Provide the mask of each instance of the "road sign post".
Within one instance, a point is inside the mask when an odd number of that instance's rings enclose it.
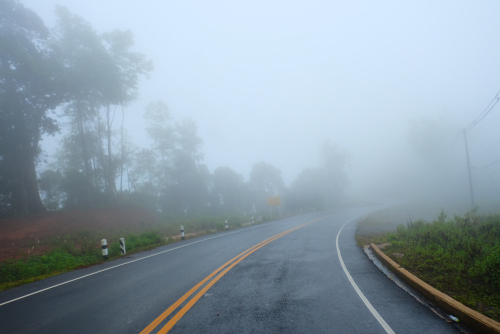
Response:
[[[277,204],[279,207],[280,217],[281,219],[281,208],[280,210],[281,201],[280,196],[276,196],[274,197],[269,197],[267,200],[267,202],[270,208],[271,220],[272,218],[272,206],[276,206]]]

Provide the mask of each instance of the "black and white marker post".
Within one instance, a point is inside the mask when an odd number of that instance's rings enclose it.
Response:
[[[251,220],[251,225],[254,225],[254,219],[255,218],[251,217],[252,221]]]
[[[182,224],[181,226],[181,240],[185,240],[184,232],[184,228]]]
[[[228,223],[226,219],[225,222],[225,230],[228,231]]]
[[[119,241],[120,245],[121,255],[125,255],[126,253],[125,242],[124,238],[120,238]]]
[[[102,239],[101,241],[102,253],[104,259],[107,260],[108,260],[108,254],[107,241],[106,239]]]

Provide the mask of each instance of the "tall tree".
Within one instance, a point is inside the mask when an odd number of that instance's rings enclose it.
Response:
[[[64,115],[69,118],[71,129],[71,135],[79,145],[84,175],[88,184],[94,186],[87,189],[88,193],[84,194],[88,206],[92,206],[96,195],[93,162],[97,160],[99,152],[94,151],[98,148],[91,144],[94,138],[99,139],[94,124],[98,119],[99,108],[104,104],[103,95],[110,84],[108,80],[112,79],[106,73],[110,63],[109,58],[99,36],[89,23],[79,16],[71,13],[66,7],[56,6],[57,23],[54,32],[55,37],[52,41],[61,58],[64,59],[65,69],[65,76],[67,80],[67,93],[69,102],[64,106]],[[97,144],[102,144],[97,139]]]
[[[347,166],[349,158],[349,154],[341,150],[334,144],[327,140],[322,143],[320,152],[321,160],[321,166],[314,168],[307,168],[302,171],[292,183],[286,194],[286,201],[287,209],[297,212],[302,209],[306,210],[321,209],[328,209],[337,204],[342,198],[346,189],[350,183],[345,170]]]
[[[112,198],[116,190],[115,185],[115,168],[113,168],[112,155],[112,127],[117,105],[121,106],[122,115],[121,136],[121,156],[123,161],[124,153],[123,123],[125,117],[124,106],[138,98],[138,83],[141,76],[148,77],[153,68],[153,63],[142,54],[130,51],[134,44],[133,33],[130,31],[113,30],[112,32],[103,34],[102,37],[107,53],[110,58],[110,70],[108,74],[112,81],[104,97],[105,101],[107,145],[108,171],[107,175],[108,195]],[[111,105],[114,105],[113,114],[111,117]],[[120,169],[123,170],[123,164]]]
[[[40,197],[37,180],[36,160],[41,151],[39,144],[43,134],[54,134],[59,130],[56,122],[47,112],[54,109],[62,101],[61,88],[58,83],[60,64],[47,43],[49,32],[40,18],[31,10],[26,8],[16,0],[2,0],[0,4],[0,187],[3,199],[9,202],[3,209],[21,213],[26,212],[36,213],[45,210]]]
[[[90,182],[93,174],[92,165],[93,156],[97,156],[103,171],[105,190],[109,200],[113,202],[116,190],[115,181],[117,173],[117,162],[123,159],[124,154],[123,133],[123,121],[122,125],[122,159],[114,159],[113,154],[113,124],[116,109],[119,105],[124,118],[123,107],[138,97],[138,82],[141,76],[147,76],[152,69],[152,63],[141,54],[129,51],[133,44],[133,36],[131,32],[118,30],[100,35],[82,18],[69,12],[66,8],[58,6],[56,12],[58,18],[55,43],[65,61],[67,72],[70,79],[69,92],[70,103],[65,108],[66,114],[70,119],[80,138],[82,159],[84,163],[86,179]],[[98,141],[97,152],[90,152],[89,139],[95,130]],[[91,199],[93,194],[88,194]]]
[[[166,206],[175,213],[191,214],[200,213],[208,206],[208,200],[209,196],[208,189],[209,174],[208,169],[205,165],[201,164],[203,157],[199,150],[203,141],[197,134],[197,127],[195,122],[190,119],[186,119],[176,124],[174,135],[174,145],[171,158],[172,166],[169,181],[165,192]]]
[[[326,207],[325,196],[325,173],[323,168],[306,168],[300,173],[292,183],[286,195],[286,202],[287,208],[293,212],[297,212],[302,209],[307,211],[311,211],[315,209],[322,209]]]
[[[168,182],[169,171],[171,168],[171,160],[175,144],[174,127],[168,106],[163,101],[159,101],[155,102],[151,102],[146,108],[144,116],[147,122],[146,130],[148,137],[153,143],[153,149],[158,155],[160,159],[159,163],[160,165],[161,175],[157,176],[163,181],[161,181],[163,188]]]
[[[211,191],[212,199],[212,203],[211,203],[215,210],[220,209],[218,210],[224,213],[244,212],[244,189],[243,176],[237,173],[229,167],[219,167],[214,170],[212,177],[212,187]]]
[[[265,162],[261,162],[254,165],[250,173],[250,182],[255,190],[262,194],[266,196],[275,196],[279,194],[284,188],[284,184],[283,180],[281,176],[281,171],[277,168]]]
[[[249,182],[252,195],[253,204],[257,210],[263,210],[266,205],[266,199],[269,197],[281,194],[285,189],[284,183],[279,169],[265,162],[261,162],[253,165],[252,170],[251,169]]]

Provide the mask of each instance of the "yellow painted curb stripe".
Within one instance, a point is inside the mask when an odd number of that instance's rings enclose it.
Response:
[[[401,279],[412,288],[444,311],[460,319],[460,323],[463,323],[468,326],[473,330],[479,333],[500,333],[500,323],[466,306],[444,293],[436,289],[408,271],[391,259],[384,253],[373,243],[370,246],[374,254],[381,262]]]

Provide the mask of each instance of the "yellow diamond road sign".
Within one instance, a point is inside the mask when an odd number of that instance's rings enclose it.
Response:
[[[273,206],[280,205],[281,203],[281,201],[280,196],[277,196],[273,197],[269,197],[267,200],[267,202],[269,206]]]

